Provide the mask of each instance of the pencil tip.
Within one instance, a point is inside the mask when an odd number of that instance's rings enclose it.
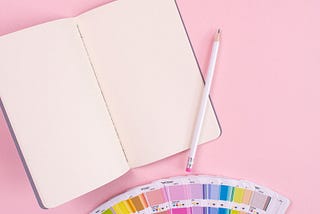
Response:
[[[220,40],[221,34],[221,30],[222,29],[218,28],[215,40],[218,41]]]

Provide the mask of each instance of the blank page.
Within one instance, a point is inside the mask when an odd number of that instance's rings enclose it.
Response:
[[[190,146],[194,126],[204,84],[194,55],[174,0],[119,0],[78,16],[78,22],[103,93],[110,108],[110,111],[131,167],[140,166],[158,160],[186,149]],[[221,132],[211,104],[209,104],[207,110],[201,137],[201,143],[209,141],[218,137]]]
[[[17,140],[41,200],[45,207],[53,207],[90,191],[118,177],[128,170],[128,166],[121,148],[105,104],[92,70],[76,26],[72,19],[65,19],[44,24],[5,36],[0,38],[0,95]]]

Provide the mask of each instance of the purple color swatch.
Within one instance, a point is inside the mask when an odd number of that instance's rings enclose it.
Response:
[[[191,209],[191,213],[194,214],[203,214],[203,209],[204,211],[203,207],[192,207]]]
[[[190,198],[193,199],[203,199],[203,185],[201,184],[190,184],[189,186]]]

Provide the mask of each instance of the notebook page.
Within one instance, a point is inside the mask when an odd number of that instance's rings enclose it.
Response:
[[[78,23],[83,35],[104,95],[110,107],[110,111],[131,167],[135,167],[150,163],[184,150],[190,146],[192,134],[203,87],[203,81],[174,0],[119,0],[88,12],[78,17]],[[201,136],[201,143],[207,142],[218,137],[220,133],[219,126],[212,107],[209,103]]]
[[[4,36],[0,38],[0,96],[31,175],[44,207],[53,207],[90,191],[118,177],[128,170],[128,166],[121,148],[116,134],[88,59],[76,26],[72,19],[64,19],[33,27],[28,29]]]

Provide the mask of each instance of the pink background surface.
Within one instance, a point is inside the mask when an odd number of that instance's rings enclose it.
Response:
[[[210,39],[217,27],[223,28],[223,38],[213,87],[211,95],[224,133],[219,139],[200,147],[194,173],[221,175],[241,179],[246,179],[271,188],[290,198],[292,202],[288,213],[313,213],[313,207],[318,203],[320,159],[319,151],[320,133],[319,129],[320,111],[320,21],[320,2],[316,0],[285,0],[281,1],[273,0],[264,1],[260,0],[199,0],[195,1],[185,0],[178,0],[178,4],[188,31],[202,70],[206,71],[210,50]],[[7,213],[34,213],[87,213],[110,197],[123,191],[130,187],[168,176],[184,174],[187,153],[182,153],[148,166],[132,170],[120,178],[113,182],[57,208],[46,210],[39,208],[1,113],[0,115],[0,213]],[[0,0],[0,35],[58,18],[74,16],[82,12],[103,4],[109,0]]]

